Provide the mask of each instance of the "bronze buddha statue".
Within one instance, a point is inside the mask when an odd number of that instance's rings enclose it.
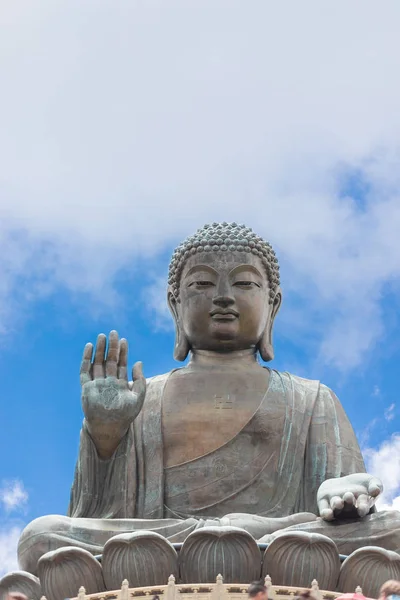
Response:
[[[244,531],[262,544],[275,541],[284,533],[297,532],[331,538],[340,553],[348,555],[369,545],[400,553],[400,512],[376,512],[374,502],[383,489],[380,480],[367,473],[353,429],[336,395],[325,385],[262,366],[259,356],[266,364],[274,358],[272,335],[274,320],[282,303],[278,262],[272,247],[246,226],[216,222],[197,231],[177,248],[170,264],[167,300],[176,326],[175,359],[182,362],[190,355],[188,365],[145,381],[140,362],[133,367],[133,382],[128,382],[128,343],[114,331],[109,336],[99,335],[95,349],[91,343],[85,347],[81,369],[83,424],[68,517],[50,516],[34,520],[23,532],[19,546],[19,563],[25,571],[37,575],[39,558],[56,550],[58,569],[72,548],[87,551],[97,556],[115,535],[153,531],[172,543],[184,542],[194,532],[231,528]]]

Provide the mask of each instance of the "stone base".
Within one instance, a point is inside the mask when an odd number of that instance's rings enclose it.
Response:
[[[106,590],[104,583],[101,565],[88,551],[79,548],[69,547],[65,547],[49,552],[42,556],[38,563],[38,568],[39,576],[44,594],[48,600],[62,600],[76,595],[77,591],[83,583],[88,594],[104,591]]]
[[[39,600],[42,596],[42,591],[39,578],[25,571],[16,571],[9,573],[0,579],[0,600],[4,600],[10,592],[15,592],[23,594],[30,600]]]
[[[263,576],[269,574],[274,582],[279,585],[300,586],[305,587],[310,585],[312,580],[316,580],[323,589],[332,590],[336,589],[340,568],[340,561],[338,551],[334,542],[326,536],[297,531],[284,532],[275,538],[265,551],[263,563]]]
[[[354,551],[342,564],[338,585],[338,589],[344,593],[354,591],[355,585],[360,585],[365,595],[373,598],[378,597],[380,588],[388,579],[400,580],[400,556],[398,553],[377,547],[371,546]]]
[[[132,587],[162,584],[167,580],[169,575],[178,576],[178,556],[172,544],[159,534],[154,532],[139,532],[123,534],[112,537],[105,545],[102,560],[103,574],[107,589],[117,589],[126,578]]]
[[[176,584],[174,576],[169,577],[168,585],[156,586],[150,586],[139,588],[129,588],[128,582],[124,581],[120,589],[101,594],[92,595],[87,598],[84,588],[80,588],[78,597],[71,600],[104,600],[110,598],[121,600],[145,600],[157,596],[165,600],[209,600],[242,600],[246,598],[249,584],[225,583],[221,575],[218,575],[215,583]],[[292,600],[307,590],[306,588],[273,585],[270,578],[266,577],[265,584],[267,588],[268,600]],[[311,587],[314,599],[321,600],[335,600],[340,594],[330,591],[319,590],[317,581],[313,581]]]
[[[242,529],[231,527],[209,527],[193,531],[184,542],[179,555],[179,560],[181,580],[184,583],[209,582],[215,580],[217,575],[221,574],[226,582],[233,583],[246,583],[260,578],[261,570],[261,556],[257,543],[251,535]]]
[[[203,585],[215,581],[216,575],[222,575],[226,584],[248,585],[250,581],[259,579],[261,575],[281,586],[293,586],[310,587],[313,580],[318,580],[320,588],[331,591],[352,592],[360,585],[367,596],[376,597],[383,582],[390,578],[400,579],[400,554],[375,547],[369,547],[354,551],[340,567],[339,555],[334,542],[323,535],[298,531],[286,531],[276,536],[262,555],[260,546],[248,532],[234,527],[207,527],[193,531],[181,546],[179,553],[167,540],[157,533],[143,531],[115,536],[106,543],[101,563],[96,560],[88,551],[70,546],[46,553],[38,562],[39,579],[28,573],[21,572],[8,574],[0,580],[0,592],[20,591],[33,600],[39,600],[42,593],[50,600],[62,600],[76,596],[78,590],[83,584],[87,594],[100,594],[106,590],[119,589],[123,580],[129,580],[124,585],[132,587],[163,585],[170,574],[182,585]]]

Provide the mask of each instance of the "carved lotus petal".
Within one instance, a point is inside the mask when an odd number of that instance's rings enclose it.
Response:
[[[320,534],[296,531],[283,532],[275,537],[264,553],[263,576],[269,574],[274,584],[292,586],[309,587],[314,579],[318,581],[320,589],[335,590],[340,570],[340,561],[338,551],[334,542],[327,537]]]
[[[381,585],[389,579],[400,580],[400,556],[397,552],[391,551],[375,546],[369,546],[356,550],[343,562],[340,573],[338,588],[341,592],[354,592],[355,586],[361,585],[364,595],[372,597],[378,597],[379,592]]]
[[[133,533],[120,534],[113,537],[105,544],[102,560],[103,571],[105,583],[108,590],[119,589],[123,580],[127,578],[130,587],[136,587],[156,585],[164,585],[171,574],[178,576],[178,563],[177,554],[173,546],[162,536],[156,532],[144,531],[138,531]]]
[[[181,578],[183,583],[210,583],[215,582],[217,575],[221,574],[225,583],[247,583],[260,577],[261,565],[261,557],[257,543],[251,535],[241,528],[228,527],[208,527],[196,530],[189,535],[183,544],[179,556]]]
[[[31,600],[39,600],[43,596],[39,578],[25,571],[15,571],[7,574],[0,579],[0,599],[2,600],[11,592],[17,592],[23,594]]]
[[[62,600],[66,598],[76,597],[81,586],[84,586],[87,594],[104,591],[105,589],[101,565],[88,551],[77,547],[64,547],[44,554],[40,559],[38,563],[38,572],[44,594],[48,599],[55,600]]]

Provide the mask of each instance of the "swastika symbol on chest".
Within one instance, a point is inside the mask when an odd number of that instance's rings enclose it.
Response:
[[[224,396],[216,395],[214,396],[215,404],[215,408],[218,409],[232,409],[234,403],[230,396],[228,395]]]

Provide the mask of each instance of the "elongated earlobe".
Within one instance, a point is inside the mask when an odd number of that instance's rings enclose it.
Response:
[[[277,314],[281,305],[282,297],[280,290],[278,290],[273,303],[270,317],[258,345],[258,350],[263,361],[268,362],[274,359],[273,338],[272,334],[273,330],[274,321]]]
[[[184,361],[188,355],[190,350],[190,346],[186,337],[179,326],[176,326],[176,336],[174,350],[174,356],[175,360],[180,361]]]
[[[263,361],[268,362],[274,359],[274,351],[272,341],[272,323],[267,327],[262,336],[259,343],[258,348],[261,357]]]
[[[177,301],[173,293],[169,290],[167,299],[169,308],[171,312],[174,319],[175,325],[175,338],[174,353],[173,353],[175,360],[183,362],[187,357],[190,350],[190,345],[184,333],[183,329],[180,324],[179,313],[177,307]]]

